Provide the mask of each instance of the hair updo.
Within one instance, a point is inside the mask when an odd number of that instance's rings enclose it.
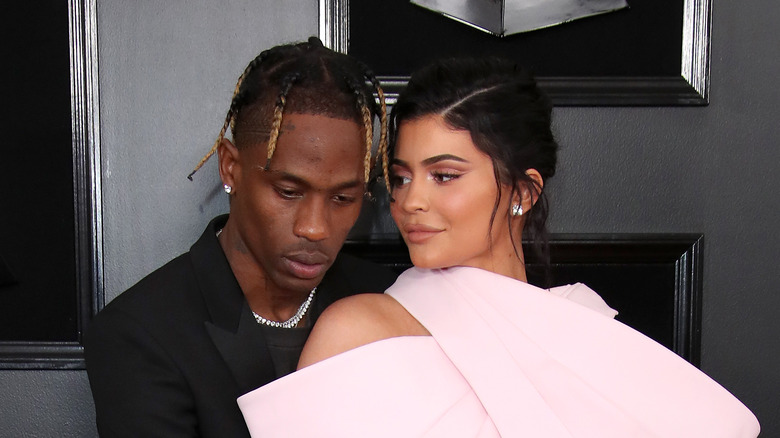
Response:
[[[496,215],[503,184],[513,188],[510,196],[515,194],[518,186],[525,185],[538,200],[527,214],[523,234],[531,242],[545,265],[549,264],[548,239],[546,225],[548,206],[543,188],[536,184],[525,172],[529,169],[536,169],[545,181],[555,174],[558,147],[551,130],[552,105],[546,95],[540,90],[532,76],[513,62],[497,58],[452,58],[435,62],[415,72],[394,106],[390,118],[390,144],[383,158],[387,164],[393,157],[401,123],[432,115],[440,115],[447,125],[456,130],[468,131],[475,146],[492,160],[498,193],[491,219],[491,228]]]

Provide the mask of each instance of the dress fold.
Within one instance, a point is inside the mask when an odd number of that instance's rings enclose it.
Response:
[[[755,416],[729,392],[692,365],[658,343],[613,319],[615,313],[595,292],[580,284],[546,290],[476,268],[459,267],[440,270],[409,269],[386,291],[428,329],[432,336],[410,336],[386,339],[353,349],[305,368],[240,397],[238,401],[253,437],[424,437],[665,438],[755,438],[760,430]]]

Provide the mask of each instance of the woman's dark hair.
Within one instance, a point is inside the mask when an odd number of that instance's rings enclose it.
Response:
[[[267,143],[268,154],[265,169],[269,167],[275,150],[284,113],[323,115],[346,120],[353,120],[363,126],[366,150],[365,159],[365,179],[368,184],[372,163],[371,157],[374,117],[379,118],[381,127],[379,150],[386,151],[387,131],[387,117],[383,90],[375,76],[366,66],[353,58],[324,47],[319,39],[312,37],[306,42],[276,46],[259,54],[244,70],[237,82],[232,100],[221,130],[213,147],[196,166],[189,178],[213,155],[230,127],[236,147],[241,149]]]
[[[440,115],[447,125],[456,130],[468,131],[476,147],[492,159],[498,193],[490,224],[492,228],[496,214],[503,184],[513,188],[510,198],[523,183],[538,200],[527,214],[523,232],[544,265],[549,266],[548,239],[546,225],[548,206],[543,188],[536,184],[525,172],[529,169],[536,169],[545,181],[555,174],[558,147],[551,130],[552,106],[548,98],[538,87],[533,77],[513,62],[497,58],[451,58],[437,61],[413,73],[405,90],[401,92],[390,116],[390,142],[387,153],[383,154],[385,181],[388,182],[387,167],[394,154],[399,127],[405,122],[431,115]]]

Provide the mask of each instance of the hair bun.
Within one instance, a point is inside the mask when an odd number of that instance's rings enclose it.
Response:
[[[319,38],[315,36],[312,36],[308,38],[308,44],[312,46],[313,48],[318,47],[324,47],[323,43],[322,42]]]

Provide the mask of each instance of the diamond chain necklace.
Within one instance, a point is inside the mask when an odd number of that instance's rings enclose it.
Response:
[[[281,322],[267,319],[253,311],[252,312],[257,322],[257,323],[266,325],[271,327],[282,328],[294,328],[301,320],[305,315],[314,297],[317,288],[315,286],[311,291],[307,298],[301,305],[293,316],[288,320]]]

